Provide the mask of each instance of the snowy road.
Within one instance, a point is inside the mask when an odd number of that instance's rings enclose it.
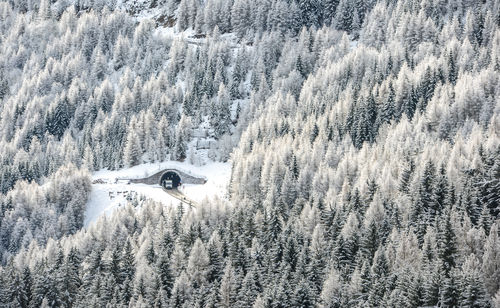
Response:
[[[163,188],[164,191],[171,196],[188,205],[192,207],[194,207],[198,206],[198,203],[184,195],[183,193],[176,189],[167,189]]]

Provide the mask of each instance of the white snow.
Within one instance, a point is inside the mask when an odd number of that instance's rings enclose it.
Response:
[[[93,184],[91,193],[85,213],[84,226],[87,227],[101,216],[104,214],[109,215],[116,209],[127,204],[127,197],[142,196],[165,204],[166,205],[178,204],[179,203],[176,199],[165,193],[159,185],[153,186],[142,184],[132,184],[128,185],[124,183],[110,184]]]
[[[113,171],[110,171],[105,169],[95,172],[92,177],[93,182],[91,195],[86,208],[84,223],[86,228],[101,216],[112,214],[114,210],[127,203],[127,196],[131,195],[143,196],[148,199],[161,202],[167,206],[176,205],[180,202],[162,190],[160,185],[129,184],[125,181],[121,181],[118,179],[133,178],[144,178],[164,169],[173,168],[192,175],[206,178],[207,182],[203,185],[185,184],[180,189],[183,193],[191,199],[199,202],[206,198],[210,199],[216,196],[220,198],[225,198],[230,178],[231,170],[231,163],[226,163],[212,162],[202,166],[195,166],[186,162],[167,161],[162,163],[152,164],[144,164],[130,168]]]

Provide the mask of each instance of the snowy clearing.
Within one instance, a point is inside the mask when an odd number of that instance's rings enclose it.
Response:
[[[203,185],[186,184],[178,189],[191,199],[199,202],[206,198],[210,199],[214,197],[224,198],[226,194],[231,172],[231,163],[219,163],[213,162],[200,167],[184,162],[167,161],[167,162],[152,164],[143,164],[130,168],[113,171],[103,169],[94,173],[92,179],[95,184],[92,185],[92,191],[87,206],[85,214],[84,225],[86,228],[104,214],[109,215],[115,210],[137,196],[156,201],[161,202],[167,206],[179,204],[179,201],[162,190],[161,185],[129,184],[119,179],[143,178],[165,169],[171,168],[179,170],[192,175],[205,177],[208,181]]]

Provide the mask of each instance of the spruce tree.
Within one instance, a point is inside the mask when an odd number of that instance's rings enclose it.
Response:
[[[321,26],[323,19],[323,6],[321,1],[315,0],[299,0],[298,2],[299,8],[302,14],[302,18],[304,26],[309,27],[313,25],[317,27]]]
[[[127,135],[125,146],[123,151],[124,163],[130,167],[135,166],[141,163],[142,150],[140,140],[138,135],[132,128]]]
[[[376,306],[380,305],[384,297],[386,290],[389,271],[386,256],[381,246],[375,253],[374,261],[370,271],[371,285],[369,293],[368,300],[369,305]]]
[[[352,31],[352,27],[353,11],[352,2],[348,0],[340,0],[338,5],[336,9],[335,20],[335,26],[338,30],[342,30],[348,32]]]
[[[3,67],[0,67],[0,101],[3,100],[4,96],[5,98],[9,92],[9,86],[7,77],[5,76],[5,72]]]
[[[162,252],[157,259],[156,266],[158,275],[159,285],[161,289],[159,293],[168,298],[171,294],[175,278],[174,277],[172,272],[170,268],[170,262],[167,256]]]
[[[500,288],[500,245],[498,222],[495,222],[492,226],[485,244],[484,249],[484,253],[482,259],[482,272],[484,275],[484,283],[490,296],[494,297]]]
[[[316,302],[314,298],[313,292],[314,292],[310,287],[306,280],[303,280],[299,282],[295,288],[292,298],[291,306],[296,307],[302,307],[306,308],[311,307],[316,307]]]
[[[224,274],[222,278],[218,296],[218,307],[222,307],[226,308],[231,307],[235,304],[237,295],[237,288],[239,288],[237,282],[236,273],[228,261],[224,270]]]
[[[69,125],[72,116],[70,112],[70,105],[68,100],[65,95],[61,100],[57,100],[52,104],[47,113],[46,118],[46,122],[47,132],[55,136],[59,139],[62,137],[66,129]]]
[[[450,276],[450,272],[456,264],[457,245],[456,238],[452,225],[451,220],[451,211],[449,208],[444,211],[439,220],[441,222],[437,226],[437,240],[438,256],[443,263],[443,269],[446,276]]]
[[[326,0],[324,1],[323,2],[323,10],[324,8],[323,16],[324,22],[328,25],[330,25],[334,20],[336,12],[337,7],[339,3],[339,0]]]
[[[460,278],[460,294],[459,303],[460,307],[491,307],[491,305],[484,282],[484,278],[480,270],[480,263],[474,254],[471,254],[465,261],[462,267],[462,270]]]

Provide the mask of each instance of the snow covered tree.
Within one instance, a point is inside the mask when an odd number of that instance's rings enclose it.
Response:
[[[335,27],[340,30],[347,31],[345,32],[350,32],[352,29],[353,11],[352,2],[347,0],[340,0],[336,9],[335,20]]]
[[[134,130],[130,130],[127,136],[125,146],[123,151],[124,163],[128,166],[133,166],[137,165],[141,163],[142,151],[141,145],[138,134]]]
[[[484,274],[484,283],[490,296],[494,297],[498,291],[500,287],[500,242],[498,232],[498,223],[492,224],[492,226],[485,244],[483,257],[482,264],[482,271]]]
[[[122,36],[119,36],[114,47],[113,56],[113,62],[114,68],[118,70],[119,69],[125,65],[128,61],[129,54],[130,50],[130,46],[129,41],[128,39]]]
[[[323,5],[321,1],[315,0],[299,0],[298,2],[300,10],[302,14],[302,18],[304,26],[309,27],[312,25],[319,27],[323,22]]]
[[[330,308],[341,307],[342,303],[341,299],[343,291],[343,287],[339,273],[334,270],[332,270],[325,281],[323,287],[321,294],[321,307],[327,308],[328,307]]]
[[[218,307],[231,307],[236,301],[236,297],[238,285],[237,284],[236,274],[232,266],[228,262],[224,270],[224,274],[221,281],[218,297]]]
[[[482,276],[480,269],[480,263],[475,255],[471,254],[465,261],[462,267],[462,271],[460,279],[460,284],[461,296],[459,300],[459,305],[465,307],[489,307],[490,303],[484,283],[484,279]]]
[[[237,34],[240,39],[245,35],[248,28],[251,23],[250,16],[250,2],[245,0],[235,0],[231,12],[231,22],[233,30]]]
[[[1,100],[5,97],[6,97],[9,91],[9,86],[7,77],[5,75],[5,71],[1,66],[0,69],[0,100]]]
[[[58,138],[62,137],[67,127],[69,126],[72,115],[70,110],[71,106],[68,100],[65,96],[64,97],[55,101],[51,106],[47,113],[46,118],[46,123],[47,131]]]
[[[213,103],[212,107],[211,116],[211,121],[214,128],[215,136],[220,137],[225,134],[229,132],[232,123],[231,118],[230,98],[228,93],[224,84],[220,84],[218,93],[217,97]]]
[[[206,282],[208,272],[209,262],[209,256],[203,244],[199,238],[198,238],[193,246],[188,260],[187,273],[193,283],[193,287],[197,288]]]

